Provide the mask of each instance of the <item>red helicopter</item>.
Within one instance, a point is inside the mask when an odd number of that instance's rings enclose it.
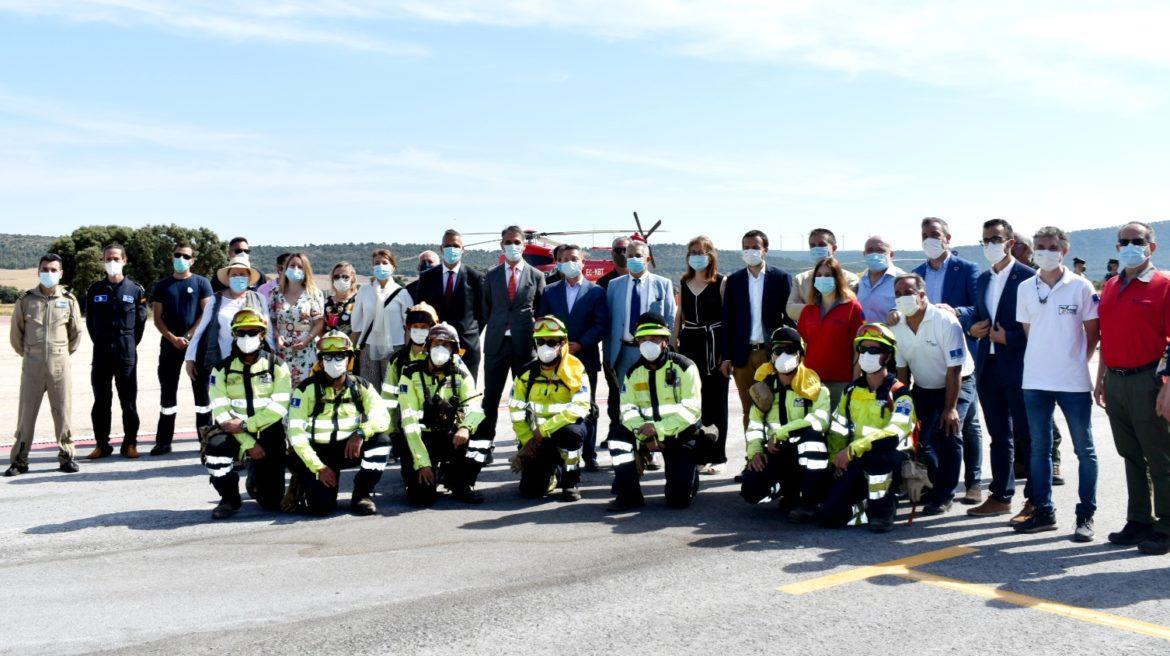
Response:
[[[547,274],[555,270],[556,264],[553,255],[554,248],[563,243],[549,238],[579,235],[620,234],[625,231],[619,230],[558,231],[543,231],[532,229],[523,229],[525,244],[523,258],[528,264]],[[583,274],[589,281],[595,281],[612,271],[615,265],[611,259],[593,259],[586,257],[583,268]],[[643,230],[638,214],[633,212],[637,230],[629,239],[648,243],[650,236],[659,230],[662,220],[657,221],[649,230]],[[496,240],[488,240],[465,245],[469,247],[491,243]],[[499,234],[497,233],[477,232],[479,233],[463,233],[469,236],[476,235],[482,236]],[[504,258],[501,253],[498,262],[504,264]]]

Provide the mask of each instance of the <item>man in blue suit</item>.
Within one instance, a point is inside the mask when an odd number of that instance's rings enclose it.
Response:
[[[1010,514],[1015,490],[1013,432],[1020,434],[1026,444],[1028,440],[1028,421],[1022,395],[1023,359],[1028,337],[1016,316],[1017,289],[1020,283],[1036,275],[1031,268],[1017,261],[1011,254],[1014,241],[1010,224],[1003,219],[992,219],[983,224],[983,251],[991,268],[980,275],[977,281],[974,311],[963,322],[968,334],[978,340],[975,354],[977,388],[991,440],[992,480],[988,500],[968,511],[969,515],[981,517]],[[1012,521],[1013,525],[1027,519],[1033,511],[1029,500],[1022,511]],[[1026,500],[1031,498],[1031,481],[1024,490]]]
[[[936,217],[927,217],[921,221],[921,233],[923,250],[928,259],[912,270],[925,280],[928,301],[937,307],[950,310],[963,322],[975,312],[977,285],[980,270],[976,264],[961,258],[950,251],[951,235],[946,221]],[[980,487],[982,460],[982,428],[980,424],[977,404],[971,403],[963,421],[963,458],[964,462],[966,495],[959,500],[964,503],[974,505],[983,501]],[[976,341],[968,336],[968,351],[975,354],[977,346]]]
[[[759,230],[751,230],[742,237],[743,258],[746,267],[730,275],[727,279],[723,301],[723,361],[720,368],[724,376],[734,377],[743,410],[743,424],[746,431],[751,400],[748,394],[757,368],[769,359],[768,339],[772,332],[783,325],[794,325],[787,315],[786,307],[791,291],[791,276],[785,271],[766,262],[769,243],[766,234]]]
[[[596,435],[598,415],[596,400],[597,381],[601,363],[599,347],[610,327],[609,314],[605,290],[583,276],[584,259],[579,245],[559,245],[557,270],[562,275],[560,280],[546,287],[541,299],[539,314],[556,316],[566,325],[569,337],[569,349],[584,365],[589,378],[592,409],[589,419],[586,423],[586,435],[583,450],[586,471],[597,471]]]
[[[619,386],[623,384],[628,370],[642,357],[632,335],[638,324],[638,317],[647,312],[655,313],[670,320],[676,316],[676,304],[671,281],[648,271],[649,247],[644,241],[632,240],[627,247],[626,254],[628,274],[614,279],[608,284],[606,297],[609,316],[609,330],[604,345],[605,364],[610,367]],[[609,433],[610,440],[615,437],[620,426],[611,422]],[[788,296],[786,288],[784,299]]]

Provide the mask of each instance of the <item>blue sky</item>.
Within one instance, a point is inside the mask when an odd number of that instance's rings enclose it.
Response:
[[[664,222],[672,242],[704,232],[731,248],[745,229],[758,226],[792,249],[813,226],[831,226],[851,249],[878,231],[904,251],[918,249],[917,219],[930,214],[948,218],[962,244],[975,241],[982,220],[1001,215],[1026,230],[1050,224],[1073,229],[1164,217],[1170,107],[1170,7],[1163,3],[915,3],[627,0],[623,2],[298,1],[0,0],[0,230],[58,234],[85,223],[208,225],[222,234],[244,232],[256,242],[434,241],[448,225],[467,231],[497,230],[510,222],[545,229],[629,229],[632,211]]]

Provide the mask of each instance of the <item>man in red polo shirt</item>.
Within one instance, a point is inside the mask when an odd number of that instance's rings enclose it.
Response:
[[[1170,552],[1170,427],[1157,413],[1156,401],[1162,386],[1159,363],[1165,353],[1170,332],[1170,275],[1155,269],[1150,260],[1156,247],[1154,230],[1147,224],[1131,221],[1119,230],[1117,247],[1122,271],[1104,284],[1099,312],[1101,335],[1101,352],[1094,395],[1097,403],[1106,409],[1117,449],[1125,461],[1128,492],[1127,522],[1121,531],[1109,535],[1110,542],[1124,546],[1137,546],[1143,553],[1159,555]]]

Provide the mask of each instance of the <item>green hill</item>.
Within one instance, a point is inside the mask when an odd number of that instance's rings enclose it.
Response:
[[[49,246],[56,238],[52,236],[0,234],[0,269],[26,269],[36,267],[40,257],[45,253]]]

